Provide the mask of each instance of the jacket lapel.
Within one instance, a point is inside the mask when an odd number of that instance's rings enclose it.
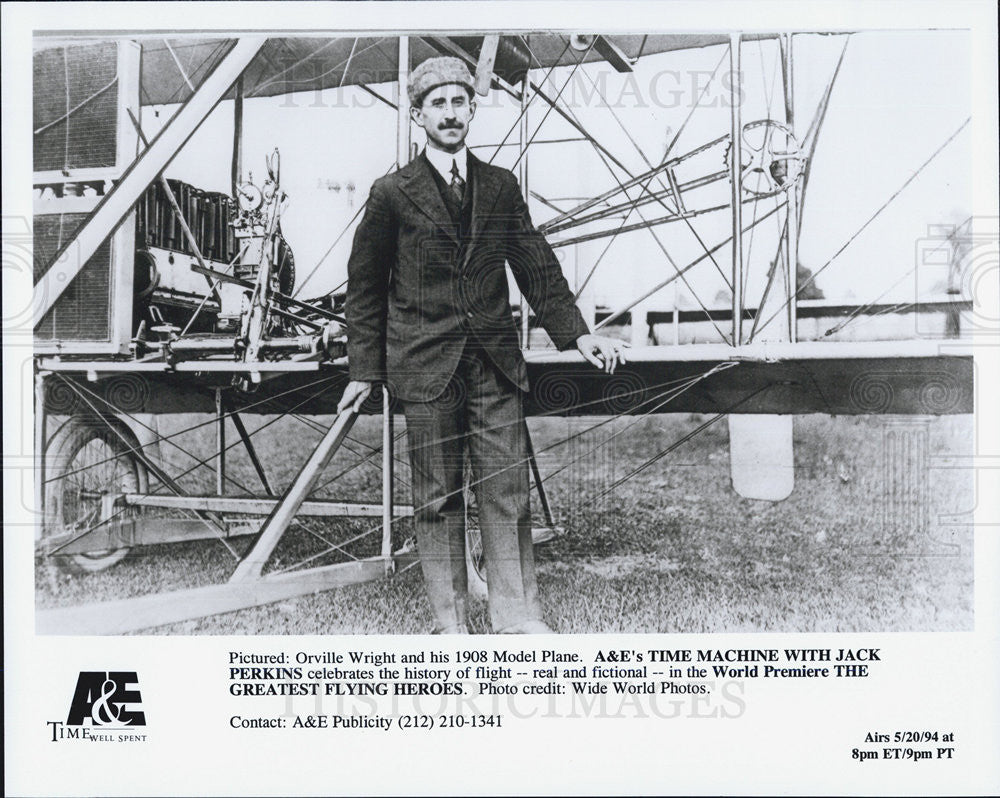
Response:
[[[433,168],[423,153],[411,162],[409,172],[401,186],[401,190],[416,206],[421,211],[439,226],[455,243],[459,243],[455,226],[441,196],[430,170]]]
[[[482,161],[475,157],[470,150],[468,156],[468,168],[471,179],[472,193],[472,218],[469,239],[462,261],[464,267],[487,218],[493,213],[500,194],[501,184],[494,176],[494,170],[486,168]]]

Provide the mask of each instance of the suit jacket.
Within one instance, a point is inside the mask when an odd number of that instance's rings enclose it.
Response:
[[[588,330],[551,247],[534,228],[515,177],[509,171],[482,162],[469,153],[467,190],[472,191],[471,228],[465,236],[446,208],[425,155],[373,184],[363,218],[357,229],[349,262],[346,306],[350,379],[387,382],[396,396],[407,401],[429,401],[440,395],[448,385],[470,335],[479,343],[502,373],[521,390],[528,390],[527,372],[510,306],[506,262],[542,326],[559,349],[566,349]]]

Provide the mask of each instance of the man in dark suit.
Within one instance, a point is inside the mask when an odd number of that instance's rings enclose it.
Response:
[[[464,143],[475,109],[472,75],[458,58],[431,58],[412,71],[408,90],[413,120],[427,132],[427,148],[416,160],[374,183],[349,259],[346,307],[350,380],[338,409],[361,404],[376,383],[384,382],[401,402],[406,416],[418,548],[437,633],[467,633],[463,478],[466,447],[472,464],[487,571],[491,624],[501,633],[551,633],[542,619],[532,553],[526,432],[521,393],[528,390],[527,373],[510,307],[506,263],[535,312],[536,318],[560,350],[576,346],[588,360],[610,373],[621,358],[621,342],[590,334],[551,248],[533,226],[516,180],[509,171],[484,163],[470,153]]]

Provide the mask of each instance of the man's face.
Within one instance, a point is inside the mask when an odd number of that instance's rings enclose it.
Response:
[[[476,107],[465,87],[458,84],[446,84],[430,91],[424,98],[420,108],[411,108],[412,120],[426,131],[429,146],[448,152],[457,152],[463,145]]]

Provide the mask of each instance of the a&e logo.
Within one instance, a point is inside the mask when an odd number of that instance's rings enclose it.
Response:
[[[123,671],[89,671],[80,673],[65,724],[55,721],[47,722],[52,730],[52,742],[63,739],[118,740],[144,740],[146,735],[117,734],[111,733],[146,725],[145,714],[140,708],[141,700],[136,673]]]
[[[133,709],[128,709],[126,705],[138,705],[141,701],[139,689],[127,689],[130,685],[138,687],[136,672],[81,672],[77,684],[66,723],[69,727],[89,725],[102,726],[112,725],[123,726],[145,726],[145,716],[143,712]]]

